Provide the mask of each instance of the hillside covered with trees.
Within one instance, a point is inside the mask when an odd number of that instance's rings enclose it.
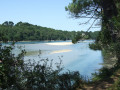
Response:
[[[1,25],[0,26],[0,35],[5,37],[3,37],[3,38],[9,41],[21,41],[36,40],[69,40],[73,38],[74,36],[72,35],[75,35],[71,32],[59,30],[57,30],[50,28],[43,27],[35,25],[30,24],[28,23],[18,22],[18,23],[14,25],[15,24],[11,21],[7,21],[5,22]]]
[[[88,33],[81,31],[77,31],[79,32],[73,31],[68,31],[56,30],[51,28],[43,27],[35,25],[30,24],[28,23],[18,22],[18,23],[14,25],[15,24],[11,21],[7,21],[5,22],[4,23],[0,25],[0,37],[1,35],[0,40],[3,41],[1,40],[8,41],[30,41],[28,40],[32,41],[39,40],[37,41],[48,40],[71,40],[75,37],[82,34],[87,34],[87,35],[89,34],[89,36],[87,36],[87,38],[84,39],[95,39],[96,37],[96,35],[92,32],[86,32]]]

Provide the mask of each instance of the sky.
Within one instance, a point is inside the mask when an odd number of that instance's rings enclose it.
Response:
[[[86,19],[81,18],[79,19],[71,18],[71,14],[70,16],[69,12],[65,11],[65,6],[66,6],[73,0],[0,0],[0,24],[1,24],[6,21],[13,21],[16,25],[16,23],[21,21],[23,22],[27,22],[32,24],[41,26],[51,28],[58,30],[76,31],[88,31],[86,30],[90,27],[91,23],[89,23],[86,25],[80,25],[78,24],[83,23],[88,20]],[[92,31],[100,30],[100,28],[93,28],[89,30]]]

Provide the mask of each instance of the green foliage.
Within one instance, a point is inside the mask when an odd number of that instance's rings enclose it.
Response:
[[[17,57],[13,56],[15,55],[11,53],[11,51],[13,47],[11,46],[0,46],[0,62],[1,60],[0,67],[0,78],[1,76],[0,81],[0,85],[1,83],[0,88],[6,89],[4,88],[10,88],[10,86],[14,86],[12,87],[17,86],[19,88],[23,88],[21,87],[22,83],[21,83],[22,81],[21,74],[22,76],[21,72],[23,71],[21,71],[23,67],[23,63],[22,56],[23,58],[23,53],[18,55]]]
[[[73,31],[71,32],[67,31],[57,30],[50,28],[43,27],[35,25],[30,24],[28,23],[18,22],[18,23],[14,25],[14,23],[10,21],[9,22],[8,21],[4,22],[1,26],[0,24],[0,41],[21,41],[36,40],[40,40],[38,41],[45,40],[72,40],[74,36],[74,34],[77,33]]]
[[[72,15],[78,17],[83,15],[80,14],[84,14],[89,15],[93,14],[97,16],[100,14],[99,6],[100,2],[101,1],[95,0],[73,0],[69,5],[65,7],[65,10],[70,12]]]
[[[75,36],[76,37],[72,40],[72,44],[73,42],[74,44],[78,42],[81,38],[81,35],[77,34],[79,35]]]
[[[117,78],[117,80],[115,80],[114,84],[107,89],[109,90],[120,90],[120,79],[119,72],[120,74],[120,69],[118,69],[112,77],[113,78]]]
[[[14,23],[12,21],[6,21],[1,25],[10,27],[14,26]]]
[[[90,44],[90,48],[95,49],[95,50],[98,49],[108,50],[106,51],[110,54],[114,54],[110,56],[116,56],[118,60],[114,67],[109,69],[107,68],[105,68],[101,69],[99,73],[94,74],[93,82],[94,81],[105,80],[110,78],[110,76],[114,74],[114,72],[118,69],[120,69],[120,37],[120,1],[118,0],[72,0],[72,4],[71,2],[65,9],[70,12],[71,15],[75,17],[89,18],[98,19],[96,18],[101,17],[101,31],[98,36],[96,40],[95,44]],[[118,80],[113,86],[110,90],[119,90],[120,84],[120,80]],[[107,61],[110,62],[110,60]]]
[[[100,33],[98,37],[98,41],[99,41],[103,44],[107,44],[105,45],[112,43],[113,41],[109,30],[108,30],[104,27]]]
[[[98,71],[100,72],[98,73],[94,73],[93,75],[93,79],[91,80],[96,81],[105,80],[109,80],[111,76],[115,74],[115,72],[119,70],[120,68],[120,64],[119,59],[118,61],[113,67],[109,68],[104,67]]]
[[[117,81],[109,88],[107,89],[110,90],[120,90],[120,79],[119,77],[118,81]]]
[[[103,68],[99,70],[99,73],[94,73],[93,76],[92,80],[93,82],[96,81],[105,80],[111,78],[109,77],[113,75],[113,69]]]
[[[92,31],[88,32],[88,35],[90,39],[92,39],[96,40],[100,32],[101,31],[97,31],[91,32]]]
[[[78,42],[80,40],[95,39],[94,40],[98,37],[99,31],[92,32],[90,31],[91,32],[78,31],[76,36],[75,36],[73,40],[72,38],[72,43],[74,43],[74,44]]]
[[[76,39],[72,39],[72,43],[74,44],[78,42],[77,41]]]
[[[83,85],[83,78],[81,77],[80,76],[79,72],[70,72],[61,73],[62,68],[61,66],[61,62],[56,64],[56,69],[53,70],[52,64],[52,60],[48,65],[49,60],[47,59],[42,59],[38,62],[31,61],[31,60],[27,62],[24,62],[23,58],[24,56],[25,51],[24,51],[16,57],[11,51],[12,51],[14,47],[12,46],[2,46],[1,44],[0,49],[0,89],[15,90],[39,90],[37,89],[44,90],[73,90],[77,88],[79,86],[81,89]]]
[[[89,44],[89,47],[94,50],[101,50],[102,48],[100,44],[96,43],[91,43],[93,44]]]
[[[99,38],[96,40],[99,40],[99,42],[102,46],[102,44],[106,44],[106,45],[111,43],[117,41],[116,38],[118,38],[115,33],[116,31],[118,35],[119,31],[117,30],[119,30],[118,26],[119,28],[119,13],[120,9],[119,8],[119,4],[120,2],[118,1],[114,2],[114,0],[106,0],[108,1],[100,0],[72,0],[72,2],[66,7],[64,8],[68,11],[75,17],[91,18],[96,19],[97,17],[101,17],[101,19],[102,25],[101,23],[102,30],[100,34],[99,33]]]
[[[26,78],[25,87],[29,89],[33,89],[31,90],[35,89],[48,90],[48,89],[53,90],[58,89],[63,90],[67,89],[68,90],[72,90],[76,88],[77,86],[82,85],[82,81],[80,82],[81,79],[79,73],[77,72],[68,72],[61,74],[59,74],[61,70],[59,67],[57,70],[53,70],[52,67],[48,66],[46,61],[43,65],[39,64],[38,64],[33,67],[33,71],[32,69],[31,71],[32,67],[30,68],[26,67],[28,68],[25,72],[25,74],[24,74]]]

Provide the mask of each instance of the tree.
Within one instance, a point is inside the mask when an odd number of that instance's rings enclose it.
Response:
[[[65,8],[66,10],[70,12],[70,14],[74,16],[74,17],[87,18],[97,18],[94,16],[99,16],[101,12],[100,7],[100,2],[97,0],[73,0],[72,3],[71,3],[66,7]]]
[[[8,26],[14,26],[14,23],[11,21],[6,21],[1,25]]]
[[[29,40],[70,40],[74,37],[73,36],[74,33],[70,32],[71,31],[67,32],[69,31],[56,30],[51,28],[43,27],[35,25],[30,24],[25,22],[26,23],[20,22],[18,22],[18,23],[14,25],[15,24],[11,21],[7,21],[5,22],[1,25],[0,26],[0,35],[3,36],[7,36],[6,40],[7,39],[10,41],[14,40],[18,41]]]
[[[109,30],[110,33],[108,33],[110,37],[108,38],[111,38],[111,42],[115,42],[117,40],[115,40],[117,35],[115,35],[114,30],[115,30],[115,26],[111,19],[114,17],[117,17],[119,12],[118,13],[119,6],[116,6],[116,3],[120,3],[120,1],[116,0],[73,0],[72,3],[71,3],[66,7],[64,8],[68,11],[69,11],[72,16],[78,18],[91,18],[87,21],[89,22],[92,19],[94,19],[93,23],[89,29],[88,30],[93,26],[97,19],[101,19],[102,24],[101,26],[103,31],[105,30]]]
[[[6,21],[1,25],[8,26],[10,24],[8,23],[10,22]]]
[[[9,21],[9,26],[14,26],[14,23],[11,21]]]
[[[113,0],[73,0],[72,3],[71,3],[66,7],[65,8],[66,10],[70,12],[70,13],[76,17],[91,18],[96,18],[101,16],[102,15],[103,15],[108,19],[112,17],[113,16],[117,16],[118,14],[117,7],[116,9],[115,1]],[[92,17],[87,17],[87,16],[91,16]]]

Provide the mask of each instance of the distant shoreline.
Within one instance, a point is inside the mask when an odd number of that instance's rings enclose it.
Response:
[[[51,41],[72,41],[70,40],[30,40],[26,41],[6,41],[9,42],[25,42],[38,41],[46,41],[44,42]],[[0,42],[4,42],[2,41],[0,41]]]
[[[10,43],[15,42],[13,43],[22,42],[37,42],[35,41],[40,42],[47,42],[60,41],[73,41],[71,40],[30,40],[26,41],[8,41],[6,42],[0,41],[0,43],[7,43],[12,42]]]

